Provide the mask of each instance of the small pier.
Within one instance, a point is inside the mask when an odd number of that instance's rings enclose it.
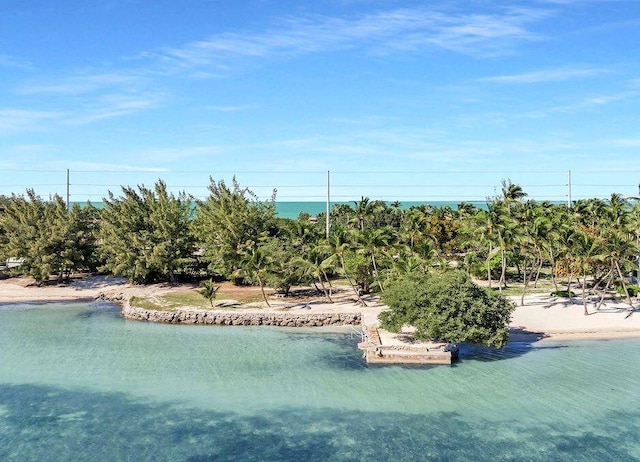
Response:
[[[363,326],[362,337],[362,341],[358,344],[358,348],[364,351],[364,357],[368,363],[385,364],[411,364],[434,365],[451,365],[458,357],[458,351],[457,346],[446,343],[428,342],[430,343],[406,343],[397,340],[397,336],[393,338],[397,341],[390,341],[392,337],[386,331],[382,331],[385,341],[381,340],[381,332],[375,327],[367,328]]]

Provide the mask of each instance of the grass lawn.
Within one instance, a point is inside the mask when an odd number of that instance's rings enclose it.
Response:
[[[130,305],[141,308],[168,311],[174,311],[179,308],[187,306],[199,309],[210,309],[211,307],[209,300],[202,296],[197,289],[190,289],[172,292],[159,296],[146,298],[138,297],[133,297]],[[236,286],[227,282],[221,283],[214,300],[214,306],[221,301],[235,301],[241,303],[248,303],[259,302],[263,300],[259,287],[245,286]]]

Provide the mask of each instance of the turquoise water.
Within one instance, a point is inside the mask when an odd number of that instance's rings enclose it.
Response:
[[[321,213],[326,213],[326,202],[316,201],[317,202],[305,201],[301,201],[297,202],[293,201],[276,201],[276,211],[279,217],[293,219],[297,218],[301,212],[305,212],[313,216],[315,216]],[[447,206],[455,210],[459,202],[443,201],[400,201],[401,209],[408,209],[414,206],[419,206],[425,204],[440,208]],[[340,204],[346,204],[353,207],[355,202],[330,202],[331,207]],[[486,208],[486,202],[474,203],[477,208]]]
[[[296,219],[302,211],[312,216],[316,216],[326,212],[326,202],[318,201],[276,201],[276,213],[280,218]],[[413,206],[419,206],[423,204],[427,204],[439,208],[447,206],[455,210],[459,202],[443,201],[404,201],[400,203],[402,209],[407,209]],[[486,209],[487,205],[485,201],[481,202],[473,202],[473,205],[481,209]],[[339,204],[346,204],[353,207],[355,202],[331,202],[330,205],[332,207]],[[104,203],[100,201],[92,202],[93,206],[100,209],[104,207]],[[81,206],[86,205],[86,202],[72,202],[72,204],[76,203]]]
[[[117,309],[109,303],[76,303],[72,304],[0,305],[0,461],[219,461],[223,460],[342,461],[432,460],[615,461],[640,460],[640,340],[544,344],[536,346],[516,342],[501,352],[464,348],[461,361],[453,367],[366,366],[351,334],[312,330],[242,327],[174,326],[121,320]]]

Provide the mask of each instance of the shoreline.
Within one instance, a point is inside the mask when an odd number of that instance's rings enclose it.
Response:
[[[584,305],[548,295],[530,294],[525,297],[525,305],[516,307],[509,325],[510,333],[509,342],[525,342],[529,343],[582,340],[609,340],[629,338],[640,338],[640,312],[630,312],[630,306],[620,301],[607,301],[602,310],[595,310],[595,304],[589,304],[590,316],[583,315]],[[121,306],[124,317],[128,301],[133,296],[151,298],[175,291],[194,288],[190,285],[174,286],[159,284],[141,286],[130,284],[122,278],[103,276],[89,276],[76,279],[65,285],[37,287],[28,285],[28,281],[22,278],[0,279],[0,305],[24,303],[60,303],[76,301],[108,300]],[[185,306],[179,310],[186,312],[212,313],[205,316],[228,315],[236,316],[249,313],[255,318],[257,312],[261,318],[287,317],[313,319],[313,324],[307,323],[305,327],[325,325],[316,321],[320,316],[330,320],[332,326],[342,316],[352,316],[356,314],[363,326],[374,327],[377,323],[377,316],[385,307],[372,298],[369,306],[364,308],[349,300],[329,304],[321,302],[299,303],[288,303],[276,302],[272,308],[255,308],[255,305],[232,309],[216,308],[212,310]],[[254,324],[241,322],[235,325],[263,325],[254,319]],[[171,313],[163,310],[157,313]],[[407,342],[395,338],[400,343]]]
[[[520,332],[516,329],[510,332],[508,343],[537,343],[577,341],[603,341],[627,339],[640,339],[640,330],[633,329],[627,330],[611,330],[573,331],[550,331],[541,333]]]

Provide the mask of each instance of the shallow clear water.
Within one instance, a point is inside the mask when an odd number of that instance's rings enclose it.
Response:
[[[114,305],[103,303],[78,303],[72,304],[0,305],[0,461],[91,461],[348,460],[387,461],[396,460],[491,461],[504,460],[603,461],[640,460],[640,340],[545,344],[541,346],[510,344],[503,352],[466,348],[455,367],[366,366],[356,348],[357,339],[349,334],[312,330],[240,327],[178,326],[123,321]]]

